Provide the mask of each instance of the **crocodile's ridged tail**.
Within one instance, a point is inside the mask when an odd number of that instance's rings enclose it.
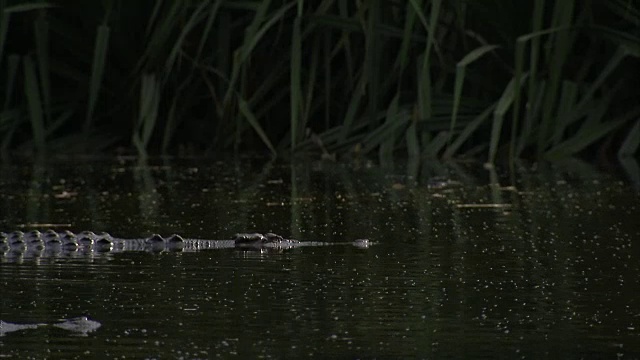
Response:
[[[36,230],[27,232],[16,231],[8,233],[0,232],[0,251],[7,251],[22,252],[43,250],[64,252],[81,251],[107,252],[142,251],[197,251],[209,249],[234,248],[234,240],[209,240],[185,239],[178,235],[173,235],[166,238],[156,234],[146,238],[123,239],[114,237],[107,233],[97,233],[86,231],[75,234],[69,231],[58,232],[51,230],[42,232]]]
[[[75,234],[69,231],[59,231],[49,230],[41,232],[37,230],[27,232],[17,231],[6,233],[0,231],[0,254],[4,257],[29,257],[33,258],[45,256],[67,256],[106,253],[133,252],[137,251],[156,252],[170,251],[177,252],[192,252],[210,249],[219,249],[236,248],[242,250],[250,250],[275,252],[298,247],[341,245],[350,244],[359,248],[367,248],[371,243],[365,239],[361,239],[348,243],[304,242],[283,238],[270,233],[270,238],[259,234],[237,234],[234,240],[185,239],[178,235],[172,235],[165,238],[156,234],[146,238],[123,239],[114,237],[107,233],[97,233],[86,231]],[[253,241],[256,235],[261,235],[256,239],[262,241]]]

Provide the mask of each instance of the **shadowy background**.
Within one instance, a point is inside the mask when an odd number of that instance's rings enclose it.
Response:
[[[640,100],[637,89],[640,65],[640,9],[636,1],[462,1],[286,1],[53,1],[45,2],[0,0],[0,145],[3,153],[66,153],[209,154],[248,151],[276,154],[316,152],[328,157],[364,154],[385,157],[396,155],[432,157],[474,156],[491,162],[498,158],[555,158],[578,154],[587,157],[636,154],[640,137]]]

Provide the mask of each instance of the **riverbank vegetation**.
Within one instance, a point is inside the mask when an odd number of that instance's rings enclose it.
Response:
[[[547,1],[383,0],[361,1],[330,0],[314,1],[111,1],[91,2],[77,0],[41,2],[0,0],[0,145],[3,152],[109,152],[118,149],[145,154],[189,152],[207,154],[248,150],[276,154],[318,152],[327,156],[357,154],[385,157],[399,155],[446,158],[469,155],[490,162],[500,159],[637,154],[640,137],[640,98],[637,88],[640,77],[640,9],[636,1]]]

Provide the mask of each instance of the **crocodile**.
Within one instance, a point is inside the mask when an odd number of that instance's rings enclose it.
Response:
[[[358,248],[367,248],[373,243],[366,239],[359,239],[349,242],[334,243],[330,242],[302,241],[288,238],[272,233],[240,233],[235,235],[229,240],[213,240],[185,238],[176,234],[165,237],[155,234],[145,238],[117,238],[105,232],[82,231],[76,234],[68,230],[61,231],[51,230],[42,231],[34,230],[26,232],[19,231],[7,232],[0,232],[0,254],[15,253],[33,253],[44,252],[56,254],[61,253],[113,253],[133,251],[140,251],[161,252],[165,251],[184,252],[191,252],[214,249],[231,249],[266,251],[281,251],[294,248],[310,246],[352,245]]]
[[[13,332],[31,329],[37,329],[42,327],[49,326],[69,331],[77,336],[88,336],[88,333],[92,332],[101,327],[101,323],[83,316],[69,319],[60,319],[58,322],[50,324],[44,323],[32,323],[26,324],[6,322],[0,319],[0,337]]]

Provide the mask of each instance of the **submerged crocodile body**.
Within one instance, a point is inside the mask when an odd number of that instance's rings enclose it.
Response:
[[[6,322],[0,319],[0,337],[13,332],[40,328],[49,326],[69,331],[77,336],[88,336],[88,333],[92,332],[101,327],[101,323],[83,316],[69,319],[60,319],[58,322],[49,324],[43,323],[32,323],[26,324]]]
[[[248,250],[271,251],[280,251],[300,247],[310,246],[351,245],[361,248],[367,248],[371,243],[366,239],[359,239],[352,242],[338,243],[303,241],[288,239],[272,233],[245,233],[237,234],[230,240],[213,240],[184,238],[176,234],[166,237],[155,234],[147,238],[136,238],[128,239],[114,237],[107,233],[96,233],[89,231],[84,231],[77,234],[70,231],[58,231],[50,230],[42,231],[34,230],[27,232],[17,231],[6,233],[0,231],[0,253],[5,254],[10,253],[43,252],[52,253],[112,253],[132,251],[149,251],[153,252],[170,251],[192,252],[213,249],[225,249],[232,248]]]

